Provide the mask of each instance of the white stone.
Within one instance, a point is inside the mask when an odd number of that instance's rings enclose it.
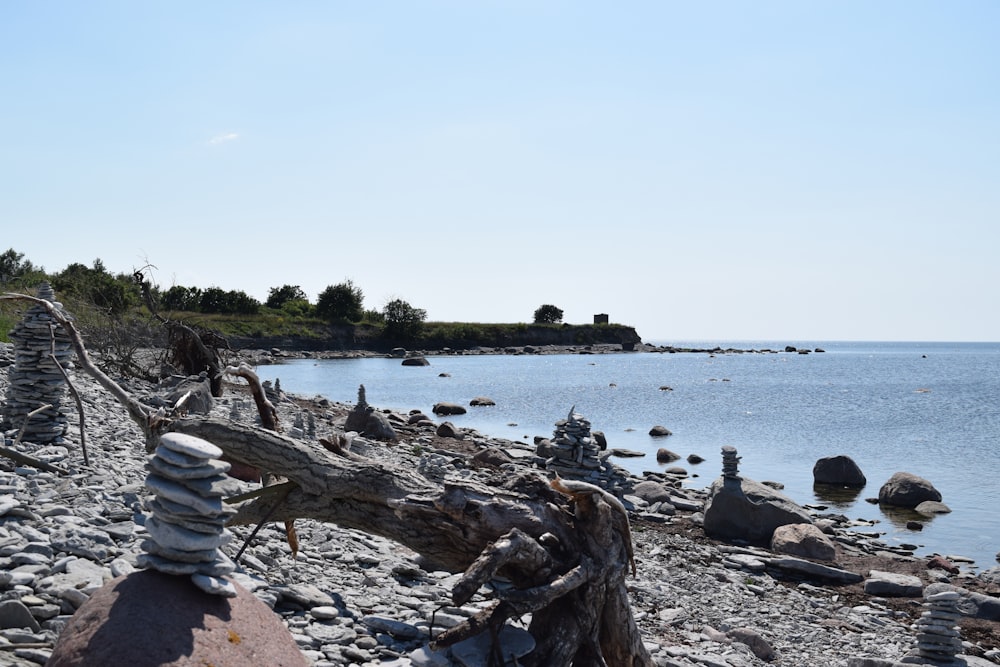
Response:
[[[209,442],[200,438],[186,434],[180,433],[168,433],[161,436],[160,441],[161,445],[175,452],[202,459],[213,459],[221,457],[223,453],[221,449]]]

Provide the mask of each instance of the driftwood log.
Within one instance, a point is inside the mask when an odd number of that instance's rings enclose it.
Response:
[[[252,524],[267,520],[290,522],[304,517],[384,536],[412,549],[438,568],[464,573],[452,592],[453,603],[461,606],[494,577],[502,576],[512,585],[494,588],[494,606],[434,638],[443,646],[486,631],[496,637],[506,620],[532,614],[528,630],[537,642],[534,650],[517,663],[524,666],[645,667],[653,664],[631,613],[626,585],[630,565],[634,569],[628,519],[619,501],[594,485],[555,479],[551,484],[536,473],[498,478],[491,484],[466,480],[441,486],[407,469],[363,459],[344,450],[338,442],[312,445],[273,431],[215,419],[176,418],[150,411],[92,364],[75,325],[44,300],[6,293],[0,299],[22,299],[45,305],[69,334],[82,367],[121,403],[145,433],[149,449],[163,432],[175,431],[200,437],[220,447],[228,458],[288,479],[285,483],[270,487],[238,506],[233,524]],[[497,663],[503,664],[502,647],[496,647]]]
[[[497,633],[507,619],[532,613],[529,631],[537,642],[535,651],[520,662],[525,665],[648,665],[652,663],[632,617],[625,585],[632,553],[626,518],[619,503],[599,488],[577,482],[560,484],[567,492],[560,493],[538,474],[527,474],[488,485],[470,480],[440,486],[407,469],[344,457],[281,434],[214,419],[178,419],[166,425],[167,430],[198,436],[218,446],[231,458],[287,478],[294,486],[277,505],[268,493],[241,505],[231,523],[241,524],[309,518],[388,537],[423,555],[434,567],[465,574],[453,591],[453,603],[461,605],[494,576],[502,573],[514,586],[496,594],[495,606],[436,638],[443,646],[488,629]]]

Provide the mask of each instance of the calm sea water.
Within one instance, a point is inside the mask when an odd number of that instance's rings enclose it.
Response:
[[[853,519],[875,520],[885,542],[918,544],[917,554],[939,553],[973,558],[980,569],[994,566],[1000,543],[1000,480],[995,469],[1000,449],[1000,343],[860,343],[818,342],[799,346],[825,349],[825,353],[793,354],[630,353],[602,355],[482,356],[432,356],[428,367],[405,367],[396,359],[302,360],[257,369],[262,380],[279,378],[284,391],[305,395],[321,395],[338,402],[355,402],[359,384],[365,384],[368,403],[379,408],[430,410],[440,400],[467,405],[472,398],[485,395],[497,401],[494,407],[470,407],[468,414],[448,418],[455,424],[489,435],[528,442],[536,435],[548,436],[573,406],[607,436],[609,446],[647,453],[640,459],[615,458],[615,463],[636,473],[661,468],[654,456],[663,446],[685,457],[694,452],[707,459],[702,465],[674,462],[691,472],[690,487],[705,488],[721,473],[721,445],[735,445],[741,457],[740,473],[757,481],[774,480],[785,484],[784,493],[800,504],[824,505]],[[906,529],[907,513],[887,513],[867,501],[895,471],[907,471],[931,480],[953,512],[927,520],[921,532]],[[818,458],[841,454],[852,456],[869,480],[860,494],[834,498],[818,496],[812,486],[812,466]],[[720,345],[742,349],[784,349],[784,342],[727,342]],[[656,424],[672,430],[670,438],[652,438],[647,432]],[[715,347],[704,342],[656,341],[677,346]]]

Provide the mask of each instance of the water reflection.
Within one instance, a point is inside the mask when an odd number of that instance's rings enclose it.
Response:
[[[844,510],[848,509],[856,503],[861,493],[863,487],[851,487],[839,485],[818,483],[814,483],[813,488],[813,492],[817,500],[825,504]]]
[[[923,514],[911,508],[907,508],[887,505],[879,505],[882,515],[892,523],[895,528],[915,528],[912,524],[919,524],[922,526],[929,523],[933,520],[934,515]]]

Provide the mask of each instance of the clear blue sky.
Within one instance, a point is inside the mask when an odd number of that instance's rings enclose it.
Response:
[[[99,258],[114,273],[153,263],[157,284],[240,289],[263,301],[271,287],[299,284],[313,300],[327,286],[352,278],[372,309],[397,296],[427,311],[430,321],[528,322],[539,304],[557,304],[570,322],[588,322],[596,312],[634,326],[646,340],[1000,340],[1000,39],[1000,1],[603,2],[490,1],[322,2],[11,2],[0,3],[0,252],[11,246],[51,272]]]

